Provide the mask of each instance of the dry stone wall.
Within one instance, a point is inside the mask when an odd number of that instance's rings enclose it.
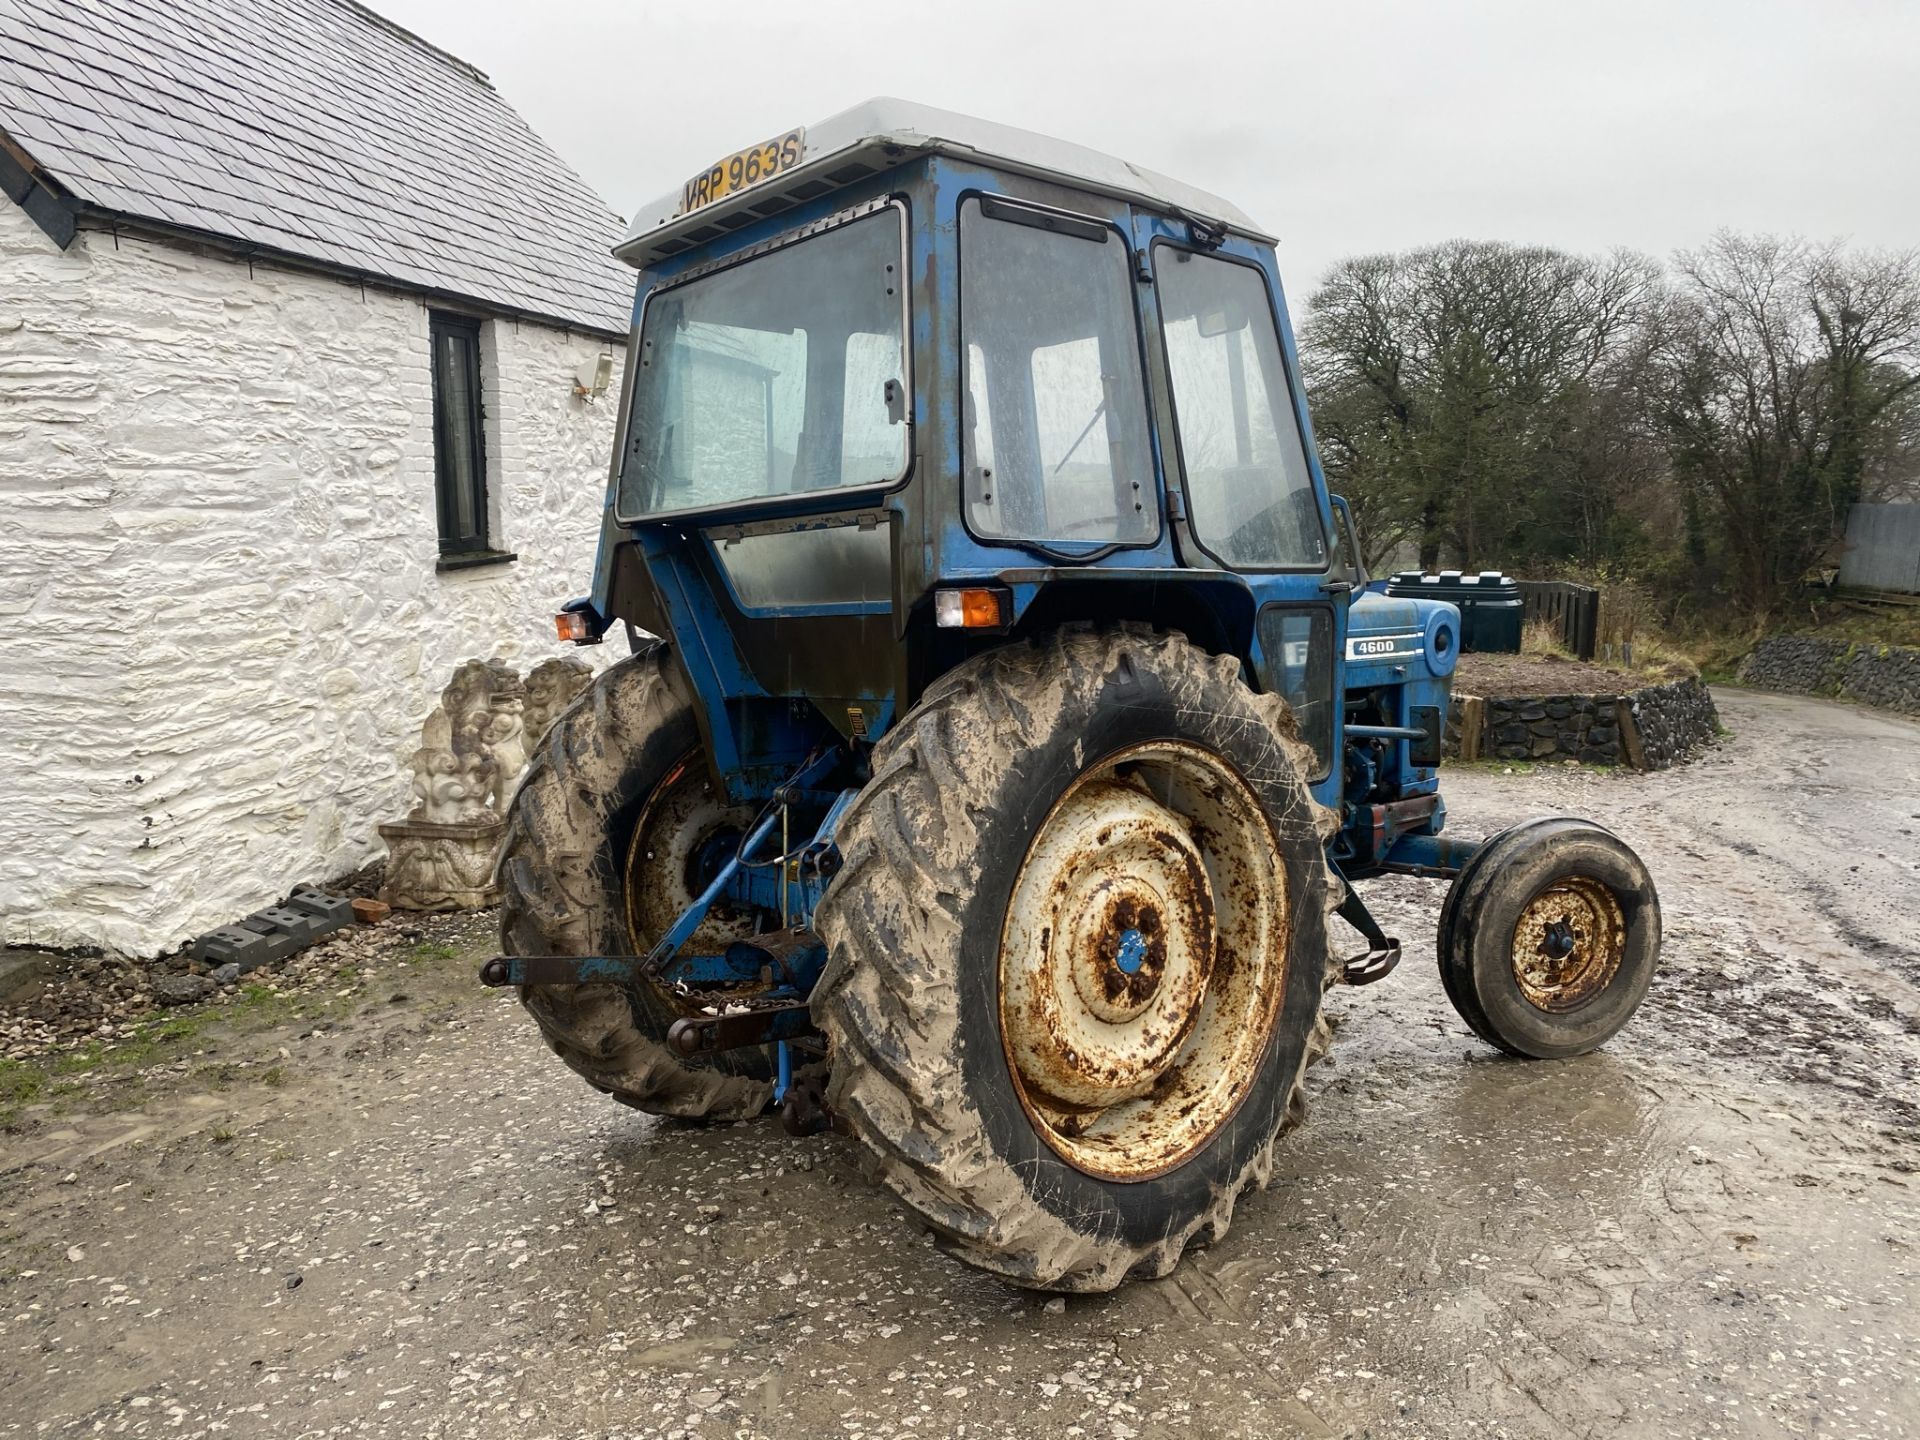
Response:
[[[1905,713],[1920,714],[1920,648],[1892,646],[1865,646],[1819,637],[1784,635],[1763,638],[1743,662],[1737,675],[1742,683],[1759,688],[1846,698]]]
[[[1697,678],[1689,678],[1640,690],[1627,697],[1643,755],[1642,769],[1660,770],[1685,761],[1709,744],[1721,729],[1716,707],[1707,686]]]
[[[0,203],[0,727],[0,943],[86,944],[150,954],[278,898],[295,882],[344,872],[378,852],[375,823],[405,810],[419,728],[460,659],[479,652],[527,665],[556,652],[549,616],[591,573],[615,405],[574,398],[571,377],[605,342],[530,324],[486,323],[482,363],[500,543],[520,556],[513,564],[438,574],[427,309],[418,298],[124,235],[85,232],[63,253],[3,199]]]
[[[1602,764],[1620,763],[1615,696],[1562,696],[1538,697],[1489,697],[1485,699],[1486,753],[1501,759],[1538,759],[1558,756]]]
[[[1445,746],[1447,756],[1512,760],[1569,759],[1595,765],[1624,765],[1642,769],[1663,769],[1683,761],[1710,742],[1720,727],[1710,692],[1699,679],[1691,677],[1620,694],[1562,695],[1531,697],[1477,697],[1461,694],[1452,696]]]

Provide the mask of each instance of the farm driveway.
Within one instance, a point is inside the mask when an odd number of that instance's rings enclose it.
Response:
[[[772,1123],[705,1131],[653,1123],[590,1092],[547,1055],[511,1001],[469,989],[470,956],[365,992],[339,1028],[246,1041],[284,1050],[285,1083],[200,1090],[185,1076],[132,1114],[41,1114],[0,1141],[0,1436],[1061,1436],[1920,1436],[1920,726],[1841,706],[1733,691],[1719,696],[1733,740],[1691,768],[1658,776],[1464,770],[1449,781],[1454,829],[1472,835],[1546,808],[1582,812],[1614,827],[1649,858],[1668,911],[1667,965],[1640,1020],[1604,1053],[1559,1065],[1512,1064],[1474,1042],[1447,1008],[1430,963],[1434,891],[1415,881],[1384,881],[1373,894],[1411,954],[1393,981],[1332,999],[1346,1023],[1268,1192],[1245,1200],[1231,1234],[1164,1281],[1061,1304],[1007,1290],[941,1257],[864,1181],[846,1140],[788,1141]]]

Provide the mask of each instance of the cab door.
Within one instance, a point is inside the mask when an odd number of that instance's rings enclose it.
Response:
[[[1311,440],[1293,340],[1270,248],[1188,223],[1135,214],[1135,236],[1151,298],[1144,304],[1159,366],[1160,438],[1180,563],[1191,567],[1233,571],[1248,583],[1257,607],[1249,662],[1258,684],[1287,698],[1316,757],[1312,786],[1322,803],[1337,804],[1341,709],[1338,659],[1345,644],[1347,579],[1335,559],[1333,519]]]

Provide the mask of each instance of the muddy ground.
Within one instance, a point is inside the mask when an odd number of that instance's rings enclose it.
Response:
[[[1416,881],[1381,882],[1372,895],[1410,957],[1389,983],[1332,998],[1346,1023],[1267,1193],[1244,1200],[1232,1233],[1164,1281],[1062,1302],[1013,1292],[942,1257],[863,1179],[847,1140],[790,1141],[771,1122],[706,1131],[656,1123],[592,1094],[545,1053],[511,1001],[468,982],[481,940],[419,946],[384,966],[343,967],[338,984],[185,1025],[123,1065],[109,1053],[22,1102],[0,1144],[0,1435],[561,1437],[958,1436],[1920,1436],[1920,725],[1820,702],[1731,691],[1718,695],[1733,738],[1695,765],[1659,776],[1463,767],[1448,782],[1455,830],[1471,835],[1549,808],[1585,813],[1618,828],[1651,862],[1667,909],[1666,967],[1640,1020],[1603,1053],[1559,1065],[1510,1063],[1475,1043],[1447,1007],[1430,964],[1435,891]]]

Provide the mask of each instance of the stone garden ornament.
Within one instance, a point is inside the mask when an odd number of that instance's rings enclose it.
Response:
[[[591,667],[570,657],[545,660],[524,679],[502,660],[469,660],[457,669],[423,728],[421,746],[410,759],[415,805],[404,820],[378,826],[390,852],[381,898],[399,909],[438,911],[483,907],[499,899],[493,873],[507,809],[532,751],[554,719],[592,682]]]

